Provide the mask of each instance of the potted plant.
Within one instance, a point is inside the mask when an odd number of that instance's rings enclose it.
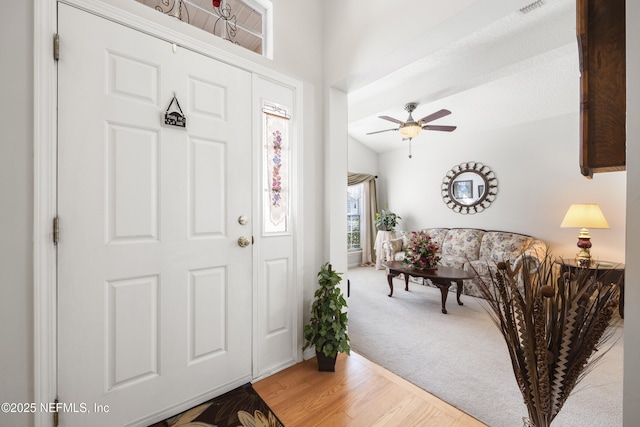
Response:
[[[386,231],[393,232],[397,224],[401,217],[387,209],[383,209],[382,211],[375,214],[375,224],[377,229],[381,231]]]
[[[547,253],[534,275],[522,274],[521,279],[524,283],[524,290],[518,287],[518,271],[512,271],[508,263],[497,263],[497,272],[491,276],[490,283],[481,283],[479,288],[486,299],[487,309],[494,322],[501,332],[507,345],[517,383],[522,393],[528,412],[528,418],[523,418],[525,426],[548,427],[557,415],[577,383],[584,377],[611,347],[603,345],[615,336],[612,327],[620,319],[613,316],[618,302],[620,287],[600,271],[583,269],[574,274],[569,273],[561,259],[555,260]]]
[[[314,345],[320,371],[334,372],[336,359],[339,352],[350,354],[349,338],[347,334],[347,314],[343,309],[347,307],[347,303],[337,285],[342,281],[341,274],[332,270],[331,264],[325,263],[317,274],[319,287],[315,292],[311,310],[311,317],[309,322],[304,328],[304,335],[305,343],[303,350]]]

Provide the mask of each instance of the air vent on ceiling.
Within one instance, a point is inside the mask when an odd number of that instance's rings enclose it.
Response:
[[[528,13],[537,8],[541,7],[545,2],[544,0],[538,0],[518,10],[524,14]]]

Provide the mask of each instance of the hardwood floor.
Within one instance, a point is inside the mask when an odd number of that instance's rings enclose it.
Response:
[[[483,423],[361,356],[352,352],[350,357],[340,353],[337,361],[335,373],[319,372],[315,358],[306,361],[254,383],[253,387],[271,408],[286,427],[298,427],[328,426],[335,427],[406,426],[462,427],[485,427]]]

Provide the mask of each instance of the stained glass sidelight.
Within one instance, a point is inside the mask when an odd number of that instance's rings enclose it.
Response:
[[[264,232],[288,232],[288,221],[290,200],[289,181],[290,166],[289,129],[289,116],[285,110],[277,106],[271,105],[265,105],[264,112],[264,138],[265,142],[264,159],[264,177],[265,195],[263,203],[264,209]]]

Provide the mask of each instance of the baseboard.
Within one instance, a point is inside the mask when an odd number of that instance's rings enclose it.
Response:
[[[304,351],[303,352],[303,358],[304,360],[308,360],[315,357],[315,349],[313,348],[309,348]]]

